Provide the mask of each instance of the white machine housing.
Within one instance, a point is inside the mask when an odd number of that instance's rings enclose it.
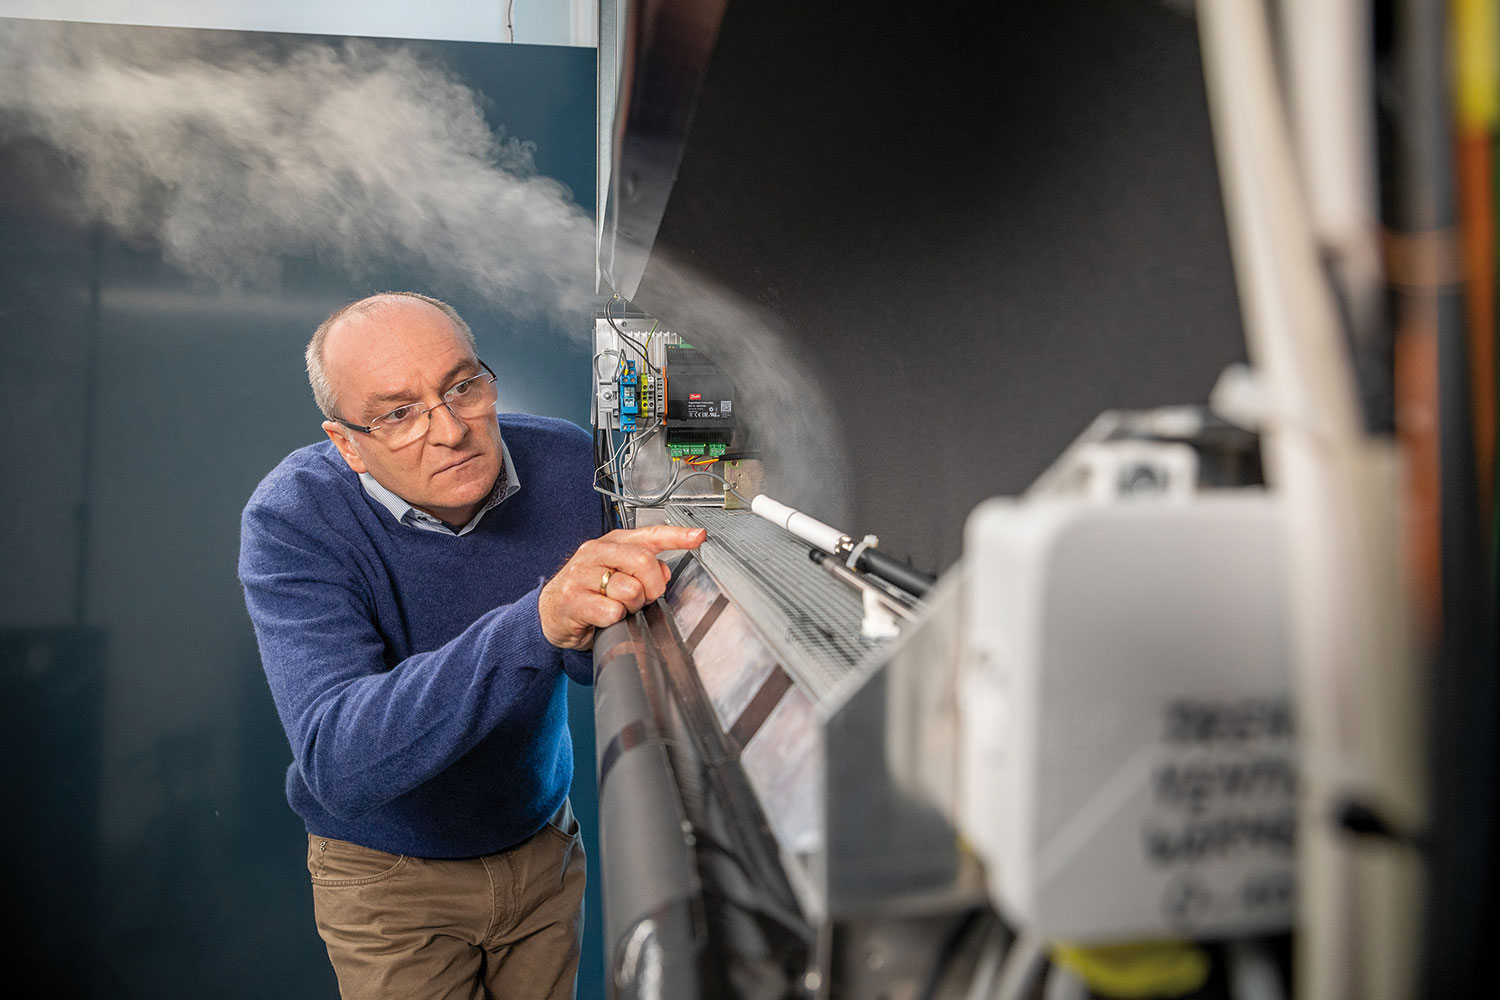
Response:
[[[1010,921],[1054,939],[1101,942],[1179,935],[1209,937],[1289,927],[1294,911],[1295,758],[1279,511],[1273,496],[1258,488],[1108,500],[1083,492],[985,501],[966,524],[962,652],[955,694],[959,721],[956,823],[984,862],[990,895]]]

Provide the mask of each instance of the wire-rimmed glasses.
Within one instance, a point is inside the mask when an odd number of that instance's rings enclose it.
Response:
[[[492,369],[480,359],[483,372],[460,381],[444,392],[440,402],[433,406],[425,406],[415,403],[404,404],[374,419],[367,425],[359,425],[337,416],[331,418],[351,430],[373,435],[378,434],[389,448],[398,448],[410,444],[425,435],[430,425],[430,413],[440,406],[446,406],[456,418],[474,417],[493,407],[497,400],[496,377]]]

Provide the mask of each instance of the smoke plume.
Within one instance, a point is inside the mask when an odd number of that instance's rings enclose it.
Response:
[[[71,209],[83,220],[101,219],[129,242],[155,244],[173,266],[226,287],[276,288],[287,260],[312,258],[358,280],[394,263],[421,274],[442,294],[464,289],[513,314],[576,316],[591,305],[593,229],[564,186],[536,173],[532,146],[487,125],[479,96],[421,51],[352,40],[339,45],[280,37],[13,21],[0,22],[0,134],[35,137],[59,151],[72,168]]]
[[[849,473],[832,398],[792,332],[776,314],[713,280],[680,256],[658,250],[653,255],[651,287],[634,301],[699,347],[731,377],[736,387],[736,417],[746,441],[763,458],[766,493],[840,527],[849,515]]]

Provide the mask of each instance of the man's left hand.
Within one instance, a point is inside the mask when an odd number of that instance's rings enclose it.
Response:
[[[646,528],[615,530],[598,539],[585,542],[540,592],[539,608],[542,630],[548,641],[559,648],[588,649],[592,645],[595,629],[610,626],[661,596],[671,576],[669,568],[656,557],[662,552],[697,548],[707,536],[704,529],[659,525]]]

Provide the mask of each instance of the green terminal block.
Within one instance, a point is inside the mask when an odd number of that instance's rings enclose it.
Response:
[[[727,445],[722,443],[668,443],[667,448],[671,458],[675,459],[689,457],[701,457],[706,455],[716,459],[721,457],[727,450]]]

